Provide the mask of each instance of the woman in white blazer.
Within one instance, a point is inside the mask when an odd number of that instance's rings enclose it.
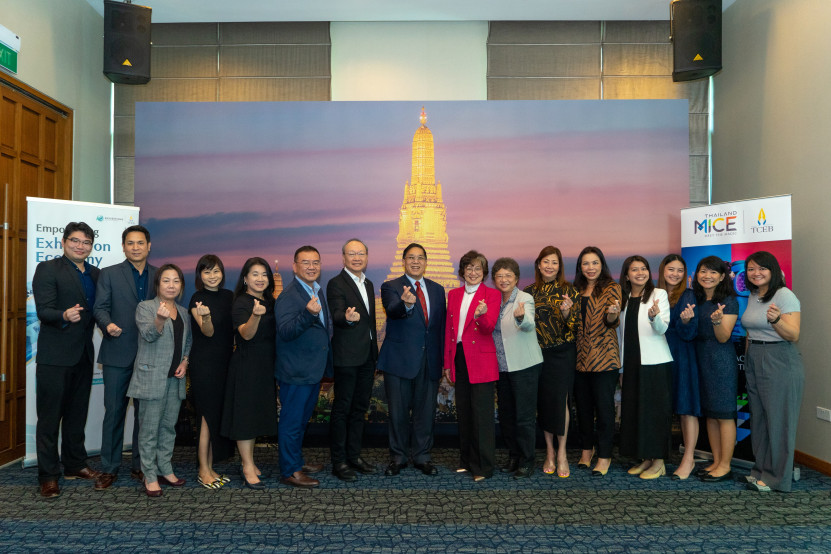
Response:
[[[138,349],[133,372],[127,395],[142,400],[139,404],[139,425],[138,442],[146,494],[150,497],[158,497],[162,495],[160,484],[179,487],[185,484],[185,480],[176,477],[171,462],[175,440],[175,426],[182,400],[186,397],[185,376],[192,339],[187,309],[177,303],[183,292],[183,275],[181,269],[172,264],[165,264],[156,271],[154,281],[156,298],[138,303],[135,316],[139,334]]]
[[[518,263],[511,258],[500,258],[494,264],[491,275],[496,288],[501,292],[502,299],[499,319],[493,333],[497,354],[499,377],[497,385],[499,422],[502,436],[509,450],[509,459],[502,471],[512,471],[515,479],[530,477],[534,470],[536,429],[535,425],[537,390],[543,357],[537,338],[534,318],[535,304],[533,296],[516,288],[520,273]]]
[[[664,334],[669,324],[670,308],[666,291],[654,287],[648,261],[643,256],[631,256],[624,261],[621,273],[622,304],[618,332],[621,351],[622,382],[620,454],[643,460],[628,471],[631,475],[639,475],[641,479],[653,479],[666,474],[664,460],[668,457],[671,438],[672,406],[672,357]]]

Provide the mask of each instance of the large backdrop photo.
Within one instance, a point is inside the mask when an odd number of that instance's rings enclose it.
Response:
[[[345,102],[136,103],[135,200],[152,235],[154,264],[177,263],[186,273],[185,301],[193,291],[193,271],[200,255],[213,252],[223,260],[231,289],[246,258],[257,255],[277,263],[284,282],[290,282],[293,252],[301,245],[312,244],[322,253],[322,286],[342,268],[341,246],[353,236],[366,242],[370,256],[366,275],[377,285],[402,274],[401,249],[412,241],[425,245],[428,256],[427,276],[449,289],[462,283],[455,272],[460,256],[473,248],[492,260],[506,255],[518,260],[521,270],[520,288],[533,281],[533,262],[542,247],[552,243],[563,251],[567,279],[573,280],[576,257],[586,244],[602,248],[616,278],[624,257],[638,253],[651,261],[654,273],[663,255],[680,250],[680,209],[689,205],[688,104],[686,100],[595,101]],[[383,388],[377,379],[369,420],[386,421]],[[451,388],[442,386],[438,421],[454,421]],[[330,387],[324,382],[316,421],[327,420]],[[378,297],[379,339],[383,340],[383,311]]]

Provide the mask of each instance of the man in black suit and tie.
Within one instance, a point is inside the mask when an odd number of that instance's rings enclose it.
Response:
[[[85,261],[91,252],[94,239],[94,231],[85,222],[71,222],[65,226],[62,241],[64,255],[37,264],[32,285],[37,314],[41,324],[37,343],[36,370],[36,408],[37,412],[36,443],[40,492],[43,497],[50,498],[60,495],[58,483],[63,462],[65,479],[96,479],[101,473],[91,469],[86,464],[85,429],[93,372],[94,349],[92,339],[94,324],[92,310],[99,270]],[[59,462],[57,443],[61,432],[61,457]]]
[[[327,283],[327,299],[334,327],[332,341],[334,364],[334,398],[330,421],[330,443],[333,474],[343,481],[355,481],[356,471],[366,474],[376,473],[375,467],[361,458],[363,429],[371,395],[378,352],[375,320],[375,294],[373,284],[364,274],[368,261],[368,247],[358,239],[349,239],[342,248],[344,269]]]
[[[382,303],[387,316],[386,335],[379,355],[378,368],[383,372],[390,419],[389,425],[390,461],[385,473],[389,476],[398,475],[411,457],[415,467],[427,475],[434,475],[438,473],[429,456],[433,443],[433,428],[437,401],[438,383],[442,375],[443,353],[446,300],[444,288],[437,283],[424,277],[427,265],[426,251],[420,244],[412,243],[403,250],[404,276],[384,283],[381,288]]]
[[[102,427],[101,459],[103,472],[95,484],[95,490],[105,490],[116,480],[122,459],[124,425],[129,399],[126,395],[131,378],[138,345],[138,331],[135,318],[138,302],[154,298],[153,282],[157,268],[147,263],[151,245],[149,230],[140,225],[134,225],[125,229],[122,234],[122,246],[126,258],[123,262],[103,269],[98,282],[94,312],[95,319],[104,334],[97,361],[102,364],[105,412]],[[138,445],[138,401],[134,399],[134,420],[132,446],[131,477],[143,482]]]

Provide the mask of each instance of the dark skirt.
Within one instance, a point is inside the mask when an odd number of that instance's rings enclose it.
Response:
[[[735,419],[737,415],[737,404],[738,370],[735,347],[732,341],[721,343],[714,339],[698,339],[696,343],[696,349],[700,379],[701,407],[704,416],[711,419]]]
[[[276,385],[274,377],[274,356],[273,343],[263,342],[261,343],[240,345],[232,355],[228,373],[222,422],[222,434],[233,440],[249,440],[261,436],[272,436],[277,434],[278,428],[276,405]]]
[[[636,365],[625,367],[623,375],[621,406],[620,451],[621,455],[641,459],[668,458],[671,444],[672,410],[672,362],[655,365]]]
[[[537,408],[539,425],[543,430],[558,436],[564,435],[566,431],[566,412],[568,401],[572,394],[576,370],[576,347],[574,343],[566,343],[558,346],[542,349],[543,361],[539,379]]]

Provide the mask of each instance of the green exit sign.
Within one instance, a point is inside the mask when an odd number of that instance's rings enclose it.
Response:
[[[0,42],[0,67],[8,70],[14,73],[17,73],[18,57],[18,53],[4,44]]]

